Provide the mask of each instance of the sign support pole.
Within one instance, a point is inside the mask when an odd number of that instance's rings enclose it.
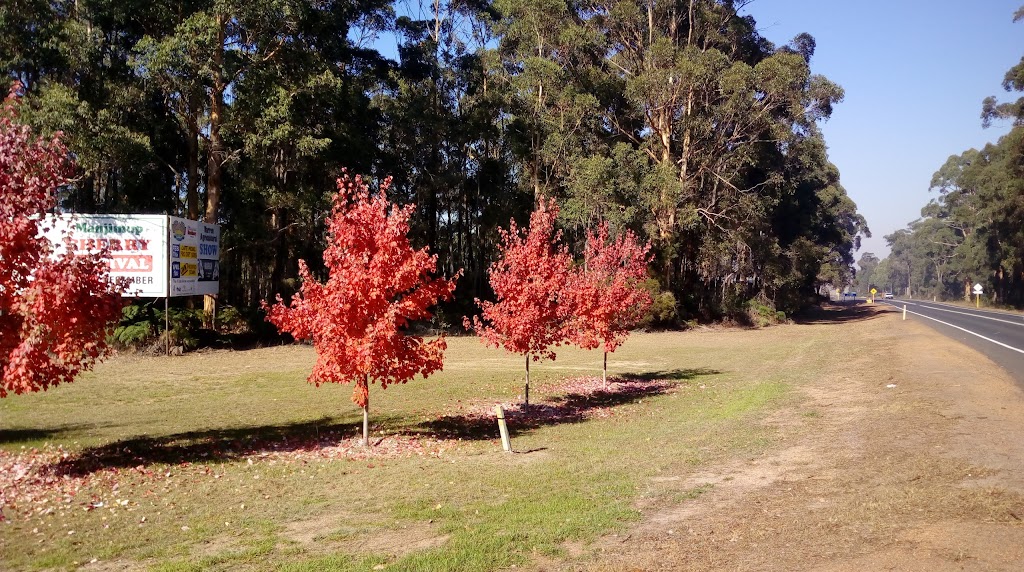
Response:
[[[165,356],[170,356],[170,335],[169,322],[170,324],[169,315],[169,295],[165,297]]]
[[[165,284],[166,291],[165,300],[165,357],[170,355],[169,299],[171,295],[171,271],[168,263]],[[164,228],[166,246],[164,255],[166,260],[170,261],[171,248],[170,243],[170,217],[165,217]]]

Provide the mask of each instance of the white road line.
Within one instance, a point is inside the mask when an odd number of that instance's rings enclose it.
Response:
[[[927,307],[926,304],[953,308],[970,311],[970,312],[980,314],[987,314],[999,316],[1006,318],[1019,318],[1024,322],[1024,313],[1017,313],[1005,311],[991,310],[988,309],[984,310],[978,309],[972,310],[968,307],[948,303],[938,302],[930,302],[926,300],[915,301],[920,305]]]
[[[1017,348],[995,340],[959,326],[928,316],[913,311],[907,310],[908,313],[920,316],[957,329],[1008,349],[1024,354],[1024,349]]]
[[[1017,325],[1024,326],[1024,316],[1018,321],[995,318],[970,312],[960,312],[955,310],[951,310],[947,308],[937,308],[934,306],[925,306],[925,304],[935,304],[935,302],[900,302],[897,304],[908,304],[912,306],[918,306],[939,312],[948,312],[952,314],[960,314],[966,316],[970,316],[974,318],[989,319],[993,321],[998,321],[1012,325]],[[886,304],[891,304],[896,305],[891,302],[886,302]],[[999,314],[1006,316],[1007,314]]]
[[[924,306],[922,303],[921,307],[936,311],[940,311],[980,318],[1013,325],[1024,327],[1024,319],[1017,321],[1006,320],[972,313],[959,311],[943,308],[928,306]]]

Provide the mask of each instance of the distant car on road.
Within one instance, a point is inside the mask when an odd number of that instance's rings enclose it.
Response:
[[[885,299],[893,299],[894,297],[892,293],[890,292],[884,292],[883,297]]]

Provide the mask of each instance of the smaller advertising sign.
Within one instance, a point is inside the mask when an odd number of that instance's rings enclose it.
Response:
[[[170,217],[170,243],[171,261],[170,296],[217,294],[219,288],[219,260],[220,226],[176,217]]]

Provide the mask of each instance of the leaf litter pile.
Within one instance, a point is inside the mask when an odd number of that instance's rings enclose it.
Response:
[[[57,444],[14,452],[0,450],[0,521],[18,516],[26,518],[71,510],[130,510],[139,503],[138,495],[153,495],[160,490],[226,476],[226,462],[243,463],[247,466],[378,460],[418,457],[440,458],[464,440],[489,440],[498,438],[494,407],[501,404],[514,434],[542,426],[612,417],[616,406],[672,391],[677,385],[674,381],[610,379],[607,384],[595,377],[573,377],[539,385],[534,394],[542,399],[525,408],[522,403],[462,402],[432,420],[424,421],[416,430],[385,434],[380,431],[369,449],[362,447],[358,436],[345,436],[342,431],[320,431],[316,436],[300,435],[224,439],[138,438],[76,451]]]

